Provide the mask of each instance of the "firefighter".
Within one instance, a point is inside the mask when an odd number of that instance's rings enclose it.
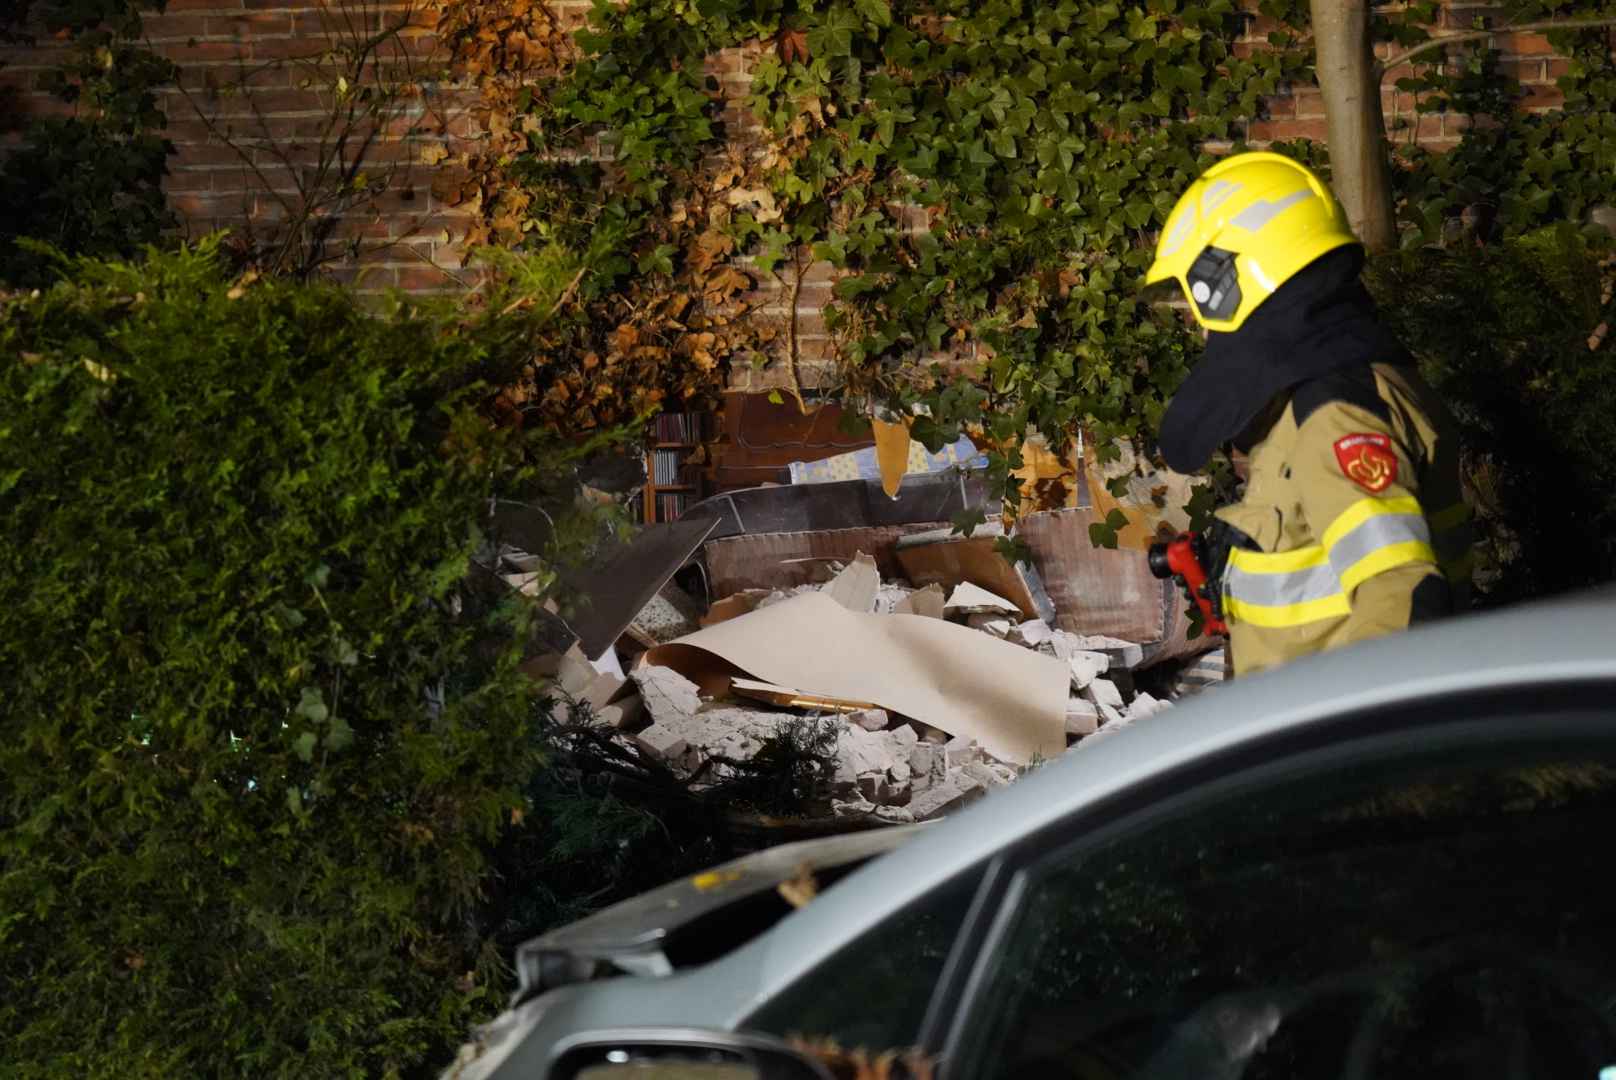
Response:
[[[1415,371],[1410,354],[1382,324],[1359,275],[1365,257],[1330,189],[1307,168],[1278,154],[1251,151],[1225,158],[1192,184],[1167,219],[1146,283],[1178,282],[1208,340],[1203,356],[1173,398],[1160,426],[1159,447],[1165,462],[1177,472],[1199,472],[1221,445],[1230,444],[1249,457],[1249,474],[1240,503],[1219,509],[1208,548],[1236,675],[1250,674],[1305,655],[1406,628],[1413,623],[1448,614],[1467,602],[1470,547],[1468,513],[1460,492],[1457,435],[1449,413]]]

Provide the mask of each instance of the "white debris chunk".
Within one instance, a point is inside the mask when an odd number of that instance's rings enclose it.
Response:
[[[1091,734],[1098,728],[1099,712],[1096,704],[1080,697],[1072,697],[1068,702],[1064,728],[1068,734],[1083,736]]]
[[[701,706],[698,687],[671,668],[649,665],[629,673],[639,687],[644,705],[655,723],[661,724],[692,716]]]
[[[875,600],[874,612],[878,614],[888,614],[900,609],[900,605],[904,605],[913,590],[894,584],[883,582],[879,587]]]
[[[1073,635],[1072,648],[1082,650],[1104,653],[1115,667],[1132,668],[1141,663],[1143,658],[1142,646],[1124,640],[1101,635]]]
[[[912,824],[917,820],[913,812],[907,806],[883,805],[875,808],[869,815],[872,820],[879,821],[889,824]]]
[[[952,739],[944,746],[946,766],[950,769],[959,768],[971,761],[978,760],[981,756],[981,748],[975,744],[974,740],[960,736]]]
[[[667,761],[672,761],[683,755],[687,748],[687,743],[684,737],[674,730],[659,724],[654,724],[632,737],[635,743],[647,753]]]
[[[885,728],[889,721],[889,716],[885,710],[879,709],[863,709],[846,714],[845,719],[850,723],[872,732],[879,731]]]
[[[1170,702],[1157,699],[1145,692],[1140,692],[1128,706],[1128,719],[1133,720],[1142,719],[1156,714],[1171,706]]]
[[[1107,679],[1097,678],[1087,684],[1082,691],[1084,697],[1097,704],[1108,706],[1115,710],[1120,710],[1123,706],[1123,701],[1121,693],[1116,684]]]
[[[912,727],[904,724],[892,729],[883,731],[876,736],[885,742],[888,754],[895,761],[907,761],[913,751],[919,742],[919,736]]]
[[[1104,654],[1077,649],[1066,661],[1070,670],[1072,687],[1077,690],[1081,690],[1089,685],[1096,678],[1109,670],[1109,659]]]
[[[915,820],[927,820],[953,812],[979,797],[984,792],[980,782],[957,770],[913,795],[907,807]]]
[[[855,782],[861,776],[886,772],[894,763],[887,741],[879,735],[867,731],[856,725],[847,725],[841,729],[835,753],[836,764],[833,783],[844,783]]]
[[[1013,628],[1013,624],[1009,620],[993,614],[972,614],[967,617],[967,626],[990,634],[1001,639],[1007,638]]]
[[[1032,619],[1012,627],[1007,636],[1007,640],[1025,647],[1036,649],[1052,640],[1054,630],[1041,619]]]
[[[1010,782],[985,763],[980,761],[973,761],[964,766],[963,771],[965,775],[976,781],[985,789],[990,791],[1006,785]]]

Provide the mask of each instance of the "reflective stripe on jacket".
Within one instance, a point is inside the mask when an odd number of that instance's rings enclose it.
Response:
[[[1304,655],[1406,627],[1412,619],[1431,613],[1433,594],[1444,609],[1465,602],[1470,564],[1469,515],[1459,490],[1456,436],[1448,414],[1411,368],[1376,364],[1374,388],[1380,401],[1327,400],[1309,403],[1299,426],[1295,397],[1253,451],[1244,501],[1217,513],[1247,539],[1230,552],[1222,584],[1235,672],[1244,675]]]

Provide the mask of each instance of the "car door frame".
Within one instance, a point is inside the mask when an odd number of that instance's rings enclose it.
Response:
[[[1523,707],[1535,713],[1587,713],[1602,706],[1616,716],[1616,680],[1595,679],[1429,695],[1388,706],[1344,712],[1250,741],[1150,777],[1135,786],[1081,808],[1015,843],[992,859],[955,940],[926,1013],[916,1044],[938,1064],[937,1080],[968,1080],[959,1075],[961,1045],[985,1007],[984,995],[1030,882],[1048,863],[1069,857],[1074,850],[1135,829],[1152,818],[1170,818],[1176,810],[1226,791],[1232,792],[1351,756],[1378,756],[1399,746],[1429,746],[1441,740],[1461,745],[1485,733],[1485,724],[1503,730],[1520,723]]]

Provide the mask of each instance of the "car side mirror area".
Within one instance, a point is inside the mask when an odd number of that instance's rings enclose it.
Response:
[[[832,1080],[827,1068],[780,1038],[756,1033],[741,1033],[696,1029],[647,1030],[590,1033],[568,1040],[566,1046],[558,1055],[545,1080]]]

